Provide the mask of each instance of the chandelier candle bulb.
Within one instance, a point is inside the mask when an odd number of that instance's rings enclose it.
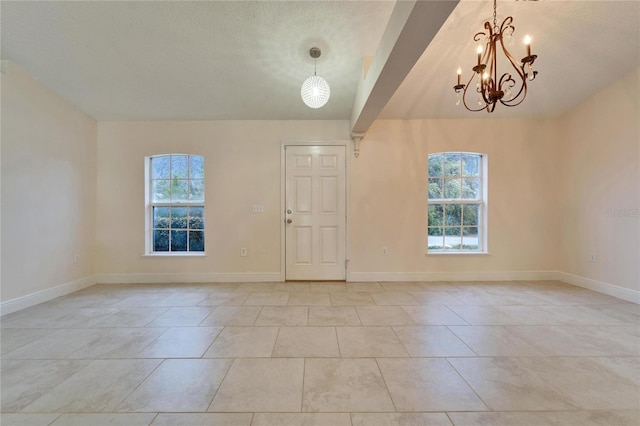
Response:
[[[478,46],[477,51],[477,65],[479,66],[481,63],[481,59],[482,49],[483,51],[482,46]]]
[[[457,84],[460,85],[461,83],[461,72],[462,74],[461,68],[458,68],[457,71]]]
[[[531,37],[528,35],[526,35],[524,39],[524,42],[527,48],[527,56],[531,56]]]

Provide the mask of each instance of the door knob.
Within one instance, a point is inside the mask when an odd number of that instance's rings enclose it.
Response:
[[[288,214],[292,214],[292,210],[290,209],[289,209],[285,212]]]
[[[292,223],[292,219],[290,218],[289,217],[286,221],[287,224],[291,224]]]

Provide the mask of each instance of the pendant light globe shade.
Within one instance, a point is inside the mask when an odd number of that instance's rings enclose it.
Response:
[[[314,75],[309,77],[303,82],[301,90],[301,96],[304,103],[309,107],[315,109],[323,107],[328,102],[330,95],[330,87],[325,79],[316,75]]]

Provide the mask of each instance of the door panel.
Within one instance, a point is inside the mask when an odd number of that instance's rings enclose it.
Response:
[[[345,146],[286,146],[285,165],[285,217],[286,223],[285,227],[286,279],[293,280],[344,280],[346,276],[346,203],[345,172],[346,150]]]
[[[311,265],[312,259],[312,231],[311,227],[305,226],[299,226],[294,228],[295,236],[295,250],[294,257],[296,265]]]
[[[321,255],[320,262],[323,265],[336,265],[338,262],[337,255],[338,251],[337,242],[338,244],[337,237],[338,231],[336,227],[321,227],[320,230]]]
[[[299,214],[310,214],[312,206],[312,181],[311,177],[304,177],[297,176],[295,179],[295,211]]]
[[[320,212],[323,214],[337,214],[338,206],[338,192],[339,194],[337,178],[335,177],[320,177],[321,189],[321,201]]]

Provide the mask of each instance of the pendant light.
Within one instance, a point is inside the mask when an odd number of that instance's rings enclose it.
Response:
[[[309,50],[310,57],[314,59],[314,75],[307,78],[303,83],[301,89],[301,97],[304,103],[309,107],[315,109],[323,107],[327,102],[330,96],[330,88],[326,80],[316,74],[316,65],[317,59],[321,54],[321,49],[314,47]]]

